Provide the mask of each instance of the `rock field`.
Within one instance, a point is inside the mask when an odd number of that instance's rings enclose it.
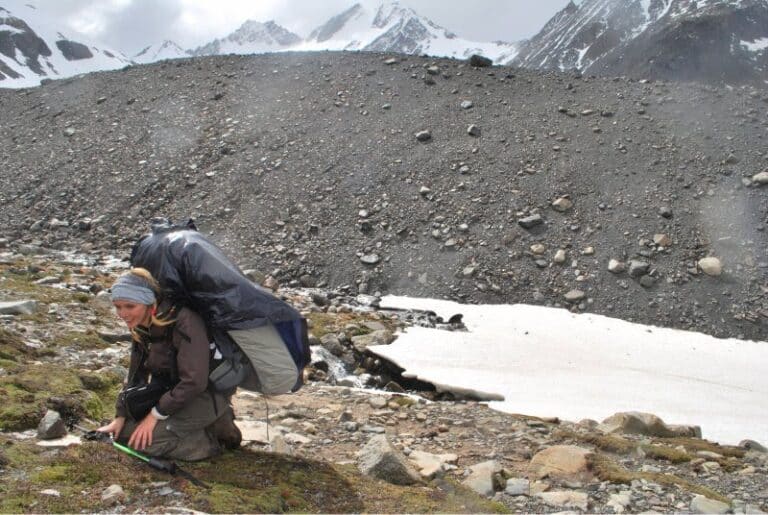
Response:
[[[651,414],[623,413],[602,421],[569,421],[500,413],[483,404],[433,392],[427,384],[408,384],[393,368],[365,350],[367,344],[391,341],[396,328],[416,324],[461,331],[461,322],[442,323],[426,313],[381,311],[368,304],[370,297],[348,295],[338,290],[284,289],[279,292],[308,316],[315,359],[307,371],[308,383],[296,394],[268,398],[241,391],[235,399],[237,422],[245,435],[242,449],[184,468],[214,487],[208,492],[179,479],[149,473],[131,458],[118,458],[97,443],[78,444],[72,422],[91,427],[112,416],[112,403],[126,372],[129,345],[124,328],[111,312],[107,289],[118,273],[109,260],[97,259],[90,264],[31,245],[11,244],[0,256],[0,283],[3,287],[0,321],[0,512],[72,512],[85,511],[132,512],[176,511],[237,512],[466,512],[715,513],[762,513],[768,510],[768,454],[762,444],[746,439],[735,447],[702,440],[697,426],[670,426]],[[331,354],[363,381],[384,387],[375,391],[356,388],[332,374]]]
[[[720,336],[764,339],[768,317],[768,256],[766,250],[768,90],[720,89],[707,85],[633,81],[498,67],[471,67],[465,61],[360,53],[320,53],[214,57],[165,62],[50,82],[36,89],[0,90],[0,206],[0,235],[8,240],[87,251],[126,253],[153,216],[192,217],[244,266],[285,285],[341,288],[350,293],[392,293],[455,299],[465,302],[557,305],[636,321],[692,329]]]

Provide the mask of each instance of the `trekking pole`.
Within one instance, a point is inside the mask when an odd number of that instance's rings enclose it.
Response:
[[[83,432],[83,439],[90,441],[98,441],[111,444],[116,449],[128,455],[136,458],[144,462],[154,469],[167,473],[173,476],[178,476],[188,480],[195,485],[209,490],[211,487],[177,466],[175,462],[147,456],[133,449],[114,440],[109,434],[94,430],[89,430],[77,425],[73,425],[73,427]]]

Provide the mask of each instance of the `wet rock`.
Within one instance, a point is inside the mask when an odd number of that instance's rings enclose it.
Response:
[[[372,333],[351,337],[352,344],[356,351],[360,353],[364,353],[367,347],[374,345],[388,345],[394,341],[394,336],[391,331],[384,329],[371,332]]]

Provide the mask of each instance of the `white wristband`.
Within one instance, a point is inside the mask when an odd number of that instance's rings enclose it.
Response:
[[[151,415],[156,419],[162,421],[162,420],[166,420],[169,416],[170,415],[161,415],[159,411],[158,411],[156,407],[153,407],[151,411]]]

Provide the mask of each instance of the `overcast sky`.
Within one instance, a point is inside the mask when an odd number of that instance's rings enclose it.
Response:
[[[6,6],[13,11],[14,3],[35,4],[38,9],[56,18],[58,22],[128,55],[133,55],[147,45],[170,38],[184,48],[193,48],[229,34],[248,19],[263,21],[273,20],[302,37],[331,17],[354,5],[355,0],[0,0],[0,6]],[[569,0],[400,0],[401,5],[407,6],[436,23],[466,39],[481,41],[516,41],[534,35],[552,15],[567,4]],[[363,4],[378,5],[382,0],[359,0]]]

